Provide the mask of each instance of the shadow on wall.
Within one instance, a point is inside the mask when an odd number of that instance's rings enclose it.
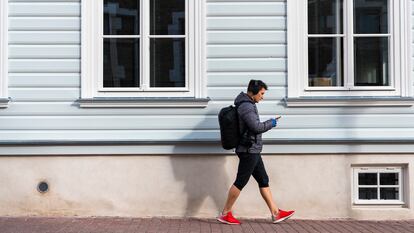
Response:
[[[202,216],[211,215],[212,210],[216,215],[222,209],[227,197],[227,192],[230,186],[229,177],[225,167],[226,163],[226,155],[197,155],[203,152],[197,151],[197,144],[194,144],[194,153],[186,155],[179,155],[180,151],[174,150],[174,154],[178,154],[170,157],[171,164],[174,177],[178,182],[184,182],[184,193],[186,194],[187,198],[185,209],[185,216]],[[212,200],[215,207],[204,205],[208,198]],[[202,128],[205,123],[204,121],[195,127],[197,129]],[[195,138],[196,136],[190,133],[186,138]]]

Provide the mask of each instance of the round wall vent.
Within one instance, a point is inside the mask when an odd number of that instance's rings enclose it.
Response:
[[[45,181],[43,181],[39,183],[37,187],[37,190],[41,193],[45,193],[49,190],[49,186],[47,182]]]

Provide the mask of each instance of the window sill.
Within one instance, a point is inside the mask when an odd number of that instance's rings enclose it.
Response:
[[[117,98],[97,97],[98,98],[78,99],[79,106],[85,108],[159,108],[157,107],[166,108],[206,108],[210,99],[208,98],[133,98],[121,97]]]
[[[10,99],[8,98],[0,98],[0,108],[7,108],[8,106],[9,101],[10,103]]]
[[[287,107],[383,107],[385,106],[396,107],[396,106],[403,107],[403,106],[408,107],[414,105],[414,98],[410,97],[368,97],[363,96],[359,97],[311,97],[289,98],[284,99]]]
[[[358,207],[362,208],[367,207],[377,207],[375,206],[382,207],[387,207],[385,206],[392,207],[402,207],[406,204],[402,201],[370,201],[372,202],[366,201],[356,201],[353,203],[353,207],[359,208]]]

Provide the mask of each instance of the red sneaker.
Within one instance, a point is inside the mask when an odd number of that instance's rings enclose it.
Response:
[[[217,220],[223,223],[227,224],[236,225],[241,224],[239,220],[238,220],[233,216],[231,211],[226,214],[227,215],[222,215],[217,218]]]
[[[289,218],[294,215],[295,211],[286,211],[279,209],[279,212],[277,216],[272,215],[272,219],[273,223],[278,223],[283,221]]]

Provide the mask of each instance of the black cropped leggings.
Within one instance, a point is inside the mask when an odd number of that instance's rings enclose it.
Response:
[[[269,187],[269,179],[267,174],[260,154],[242,153],[237,153],[240,160],[239,162],[237,175],[236,180],[233,184],[241,191],[248,182],[251,174],[257,182],[260,188]]]

